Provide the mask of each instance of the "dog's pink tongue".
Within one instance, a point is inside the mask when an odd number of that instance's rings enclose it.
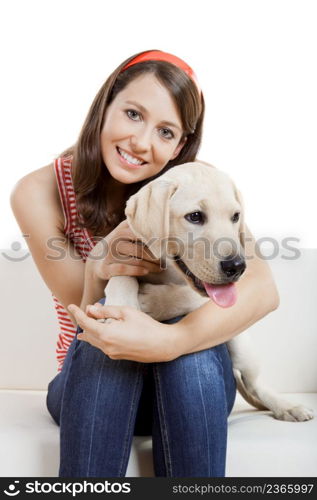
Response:
[[[230,307],[234,305],[237,299],[237,294],[235,285],[233,283],[225,285],[215,285],[209,284],[204,282],[203,284],[208,295],[218,306],[226,308],[226,307]]]

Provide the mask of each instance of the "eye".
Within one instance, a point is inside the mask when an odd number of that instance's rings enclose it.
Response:
[[[233,223],[235,223],[239,221],[240,217],[240,213],[238,212],[236,212],[232,217],[231,219]]]
[[[169,139],[171,139],[175,137],[173,132],[170,129],[166,128],[161,128],[160,130],[162,133],[161,134],[164,138]]]
[[[205,221],[205,214],[202,212],[197,211],[197,212],[190,213],[186,215],[185,214],[185,219],[190,222],[196,224],[203,224]]]
[[[131,109],[129,109],[125,111],[127,115],[131,120],[136,121],[137,121],[137,119],[141,116],[139,112],[135,110]]]

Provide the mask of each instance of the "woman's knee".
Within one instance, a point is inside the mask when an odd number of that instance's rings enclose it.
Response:
[[[217,349],[213,348],[193,353],[190,353],[179,357],[171,361],[162,363],[155,363],[155,370],[159,375],[161,380],[165,379],[168,384],[172,384],[174,383],[178,385],[182,384],[186,387],[202,384],[204,381],[209,384],[212,382],[215,384],[217,380],[223,381],[223,369],[221,359]]]
[[[212,349],[206,350],[188,354],[170,362],[164,363],[156,363],[153,370],[155,380],[156,396],[157,405],[161,414],[168,414],[170,407],[174,416],[176,415],[189,426],[193,424],[203,417],[209,422],[217,421],[224,425],[227,417],[227,401],[224,377],[221,361],[216,350]]]
[[[187,354],[180,357],[172,362],[179,360],[182,365],[187,369],[185,370],[191,370],[195,371],[200,370],[200,371],[211,370],[213,366],[218,369],[222,369],[222,365],[221,358],[219,352],[218,346],[212,348],[199,351]]]

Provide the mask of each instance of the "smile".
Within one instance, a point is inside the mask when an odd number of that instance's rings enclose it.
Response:
[[[127,153],[120,148],[118,147],[116,147],[117,151],[122,159],[123,159],[128,163],[136,166],[140,166],[148,162],[146,162],[135,157]]]

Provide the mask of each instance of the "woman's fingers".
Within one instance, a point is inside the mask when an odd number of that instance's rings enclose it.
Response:
[[[93,305],[87,305],[85,309],[85,312],[88,317],[97,319],[101,319],[103,318],[102,313],[102,304],[101,304],[98,302]]]
[[[78,325],[84,330],[88,330],[98,336],[100,336],[102,332],[101,328],[99,327],[101,326],[96,320],[92,318],[87,316],[79,307],[73,304],[68,305],[68,310],[72,313],[75,318]]]
[[[103,319],[110,318],[118,320],[123,319],[124,315],[123,308],[120,306],[107,306],[99,304],[99,306],[93,305],[88,305],[86,309],[90,314],[90,317],[86,314],[77,306],[73,304],[68,305],[68,309],[74,316],[79,326],[84,330],[89,330],[97,334],[101,334],[103,330],[100,325],[100,323],[96,322],[94,318],[99,319]]]
[[[160,260],[154,258],[149,249],[143,244],[141,240],[138,240],[129,227],[127,221],[123,221],[110,233],[106,237],[101,239],[89,253],[89,262],[96,275],[104,280],[108,280],[114,276],[141,276],[150,272],[157,273],[161,271]]]
[[[95,306],[90,306],[89,316],[83,312],[80,308],[73,304],[70,304],[67,309],[72,313],[81,329],[84,331],[76,336],[78,340],[87,342],[103,351],[107,355],[111,356],[111,335],[109,341],[108,339],[110,331],[109,327],[113,328],[113,326],[103,323],[98,322],[97,319],[106,318],[120,319],[123,317],[121,308],[114,306],[102,306],[102,313],[100,316],[100,308]],[[91,316],[92,312],[96,313],[97,318],[92,318]]]
[[[160,324],[144,313],[131,307],[125,306],[105,306],[107,305],[96,306],[96,315],[102,308],[102,316],[106,319],[113,319],[110,323],[100,323],[97,318],[88,317],[81,309],[73,304],[69,304],[68,309],[74,316],[76,320],[83,330],[83,333],[77,335],[78,340],[86,342],[99,349],[112,359],[124,359],[146,363],[166,361],[172,359],[168,345],[171,339],[170,326]],[[91,311],[92,306],[88,307]]]
[[[135,257],[139,259],[145,260],[151,262],[159,263],[159,260],[154,257],[150,250],[131,230],[126,219],[117,226],[116,231],[115,237],[111,241],[111,252],[117,257],[118,255]]]
[[[129,225],[126,219],[120,223],[114,230],[113,232],[115,237],[114,236],[114,240],[118,240],[119,241],[120,239],[134,242],[135,241],[140,241],[137,237],[131,230]]]
[[[159,266],[151,264],[145,263],[144,264],[140,262],[134,265],[118,263],[113,263],[108,266],[108,271],[110,276],[142,276],[150,272],[158,272]]]
[[[141,242],[133,242],[121,239],[116,242],[116,244],[112,247],[116,254],[122,255],[123,258],[130,256],[149,261],[150,262],[159,262],[159,260],[155,259],[148,247],[147,247]]]
[[[95,307],[94,305],[88,306],[88,312],[93,315],[96,319],[107,319],[109,318],[119,320],[123,319],[124,316],[122,308],[119,306],[108,306],[102,305],[100,304],[101,307]]]
[[[120,275],[130,275],[129,273],[131,268],[136,267],[144,268],[148,270],[148,272],[160,272],[161,270],[159,260],[154,258],[148,249],[144,245],[121,239],[116,240],[118,241],[112,241],[110,246],[106,264],[109,272],[111,276]],[[134,275],[142,275],[142,272],[136,271]]]

